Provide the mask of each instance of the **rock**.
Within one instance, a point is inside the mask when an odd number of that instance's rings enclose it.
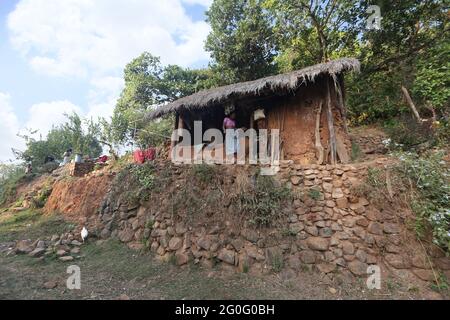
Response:
[[[62,249],[59,250],[57,250],[56,255],[59,257],[65,256],[67,253],[68,252]]]
[[[231,244],[236,251],[239,252],[244,246],[244,244],[242,240],[240,239],[233,239],[231,242]]]
[[[58,236],[60,235],[56,235],[56,234],[52,236],[50,240],[51,243],[54,243],[58,241],[60,237]]]
[[[332,236],[333,232],[331,228],[326,227],[321,229],[320,228],[319,234],[321,237],[328,238]]]
[[[46,249],[47,248],[38,248],[34,249],[31,253],[30,251],[29,256],[34,257],[39,257],[43,255],[45,253]]]
[[[435,264],[439,269],[444,270],[450,270],[450,258],[448,257],[442,257],[440,258],[436,258],[434,261]]]
[[[299,185],[302,179],[300,178],[302,177],[296,176],[291,176],[290,180],[293,185]]]
[[[307,239],[307,244],[309,248],[313,250],[324,251],[328,250],[329,244],[329,240],[325,238],[317,237],[311,237]]]
[[[355,257],[360,261],[364,263],[368,262],[367,261],[367,253],[364,251],[360,249],[358,249],[355,254]]]
[[[249,247],[251,248],[246,248],[245,251],[247,252],[248,256],[260,262],[265,260],[265,256],[259,252],[257,251],[259,250],[253,247]]]
[[[319,271],[324,273],[328,273],[332,272],[336,269],[336,265],[333,263],[319,263],[321,264],[317,264],[317,266],[316,266]]]
[[[427,281],[434,281],[435,279],[433,272],[430,270],[418,269],[414,269],[413,268],[412,273],[422,280]]]
[[[358,260],[354,260],[348,263],[348,268],[354,275],[359,276],[367,275],[367,271],[368,265]]]
[[[296,222],[298,223],[294,223],[290,224],[289,228],[292,232],[297,233],[298,233],[303,230],[305,229],[303,228],[305,228],[303,223],[301,222]]]
[[[78,247],[74,247],[76,248],[71,249],[70,253],[73,254],[79,254],[80,252],[80,248]]]
[[[259,239],[259,237],[258,233],[254,230],[249,229],[245,229],[241,231],[241,235],[247,240],[253,243],[257,243]]]
[[[178,237],[174,237],[170,239],[169,244],[169,248],[171,251],[175,251],[179,249],[183,246],[183,239],[182,239]]]
[[[230,250],[224,249],[222,249],[219,253],[217,257],[220,260],[231,265],[234,265],[235,263],[235,252]]]
[[[333,189],[333,185],[331,183],[325,182],[323,184],[323,190],[328,193],[332,193]]]
[[[378,235],[382,235],[383,233],[383,225],[377,222],[370,222],[368,226],[368,231],[373,234]]]
[[[46,289],[50,289],[48,290],[56,288],[58,285],[59,284],[55,281],[48,281],[44,283],[43,286]]]
[[[41,240],[39,240],[36,245],[35,249],[43,249],[41,248],[45,249],[46,247],[45,241]]]
[[[325,207],[332,208],[336,207],[336,205],[334,201],[330,200],[326,200],[325,205],[327,206]]]
[[[336,199],[336,201],[337,207],[342,209],[347,208],[348,204],[348,201],[346,197],[344,197]]]
[[[126,228],[120,231],[119,230],[118,236],[120,240],[121,241],[125,243],[132,241],[134,237],[134,233],[132,229],[130,228]]]
[[[305,251],[300,252],[299,256],[300,256],[301,261],[306,264],[311,264],[315,263],[316,259],[315,253],[314,252],[309,250],[305,250]]]
[[[187,229],[184,223],[180,222],[181,223],[177,223],[175,227],[175,233],[178,235],[184,235],[187,231]]]
[[[388,264],[397,269],[408,269],[410,266],[410,264],[408,260],[400,255],[394,254],[388,254],[384,257]]]
[[[315,226],[307,226],[305,229],[305,231],[309,234],[313,236],[318,236],[319,232],[317,227]]]
[[[71,245],[76,246],[81,246],[82,244],[82,243],[76,240],[73,240],[71,243]]]
[[[75,260],[74,259],[74,257],[70,256],[61,256],[63,257],[59,257],[59,260],[63,262],[67,262]]]
[[[290,267],[295,270],[299,270],[301,266],[301,262],[298,255],[290,255],[288,258],[288,263],[289,267]]]
[[[335,293],[336,295],[337,291],[335,288],[331,287],[330,286],[329,291],[330,293],[334,295]]]
[[[333,199],[337,199],[341,198],[345,196],[341,188],[335,188],[334,190],[333,188],[332,197]]]
[[[342,243],[343,247],[342,248],[344,256],[345,255],[350,255],[354,254],[355,248],[354,250],[354,245],[349,241],[345,241]]]
[[[129,296],[125,294],[121,294],[118,299],[119,300],[124,301],[128,301],[130,300]]]
[[[384,225],[384,232],[390,234],[395,234],[400,232],[400,229],[398,224],[385,222]]]
[[[211,242],[208,238],[204,237],[202,237],[198,239],[197,244],[198,247],[205,250],[209,250],[211,246]]]
[[[17,253],[22,254],[27,254],[33,251],[32,244],[30,240],[21,240],[17,242],[16,247],[15,249]]]
[[[366,218],[362,217],[356,220],[356,224],[359,226],[366,227],[369,225],[369,221]]]
[[[108,239],[111,235],[111,231],[107,228],[103,228],[100,234],[100,238],[103,239]]]
[[[181,266],[187,264],[189,262],[189,258],[188,254],[181,252],[175,254],[175,261],[177,266]]]

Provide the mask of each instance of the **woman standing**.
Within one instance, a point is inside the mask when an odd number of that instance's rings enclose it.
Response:
[[[238,141],[236,131],[236,116],[235,112],[232,112],[224,118],[223,125],[223,130],[225,133],[225,148],[227,160],[232,155],[234,160],[234,155],[236,155],[238,151]]]

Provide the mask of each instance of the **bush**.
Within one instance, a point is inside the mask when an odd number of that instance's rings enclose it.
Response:
[[[436,138],[432,129],[429,123],[420,124],[414,119],[408,115],[404,115],[399,118],[388,123],[385,123],[385,129],[390,137],[392,142],[389,147],[396,149],[404,150],[408,150],[420,144],[428,142],[432,144],[436,144]]]
[[[242,213],[250,215],[250,222],[255,225],[260,227],[265,226],[269,226],[283,214],[283,204],[287,201],[293,199],[289,189],[285,187],[277,185],[272,176],[264,176],[257,174],[251,189],[245,191],[237,195],[237,202]]]
[[[415,191],[412,198],[411,206],[417,217],[416,222],[416,231],[420,237],[424,237],[427,230],[431,228],[433,239],[433,243],[440,246],[448,251],[450,246],[450,171],[447,163],[443,160],[444,152],[431,152],[420,157],[413,153],[403,153],[399,154],[400,163],[396,168],[397,172],[406,180],[405,182],[413,185]]]
[[[14,165],[10,165],[0,164],[0,206],[11,200],[15,196],[17,185],[24,179],[25,175],[25,171],[22,166]]]

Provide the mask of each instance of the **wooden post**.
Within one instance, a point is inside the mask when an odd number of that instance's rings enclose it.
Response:
[[[320,102],[316,116],[315,140],[315,144],[317,155],[317,160],[318,158],[317,164],[321,165],[324,161],[324,149],[321,143],[320,132],[320,127],[322,108],[323,102]]]
[[[411,98],[407,89],[403,86],[402,85],[401,89],[406,100],[414,115],[416,119],[419,124],[422,123],[422,120]]]
[[[335,132],[333,116],[330,89],[329,80],[327,77],[326,81],[326,85],[327,93],[326,91],[327,107],[327,118],[329,133],[330,158],[331,164],[334,165],[337,163],[337,157],[336,136]]]
[[[344,99],[343,94],[340,83],[340,79],[339,78],[337,82],[335,82],[335,88],[337,93],[339,104],[339,106],[341,110],[341,114],[343,119],[344,125],[344,129],[346,134],[348,134],[347,117],[347,112]]]

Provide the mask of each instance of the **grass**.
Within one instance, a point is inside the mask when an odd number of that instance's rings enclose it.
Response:
[[[41,211],[30,209],[15,213],[6,212],[0,215],[0,241],[10,241],[20,239],[36,239],[40,238],[44,235],[60,234],[72,230],[74,226],[64,221],[61,216],[55,215],[51,215],[47,216],[43,215]]]

